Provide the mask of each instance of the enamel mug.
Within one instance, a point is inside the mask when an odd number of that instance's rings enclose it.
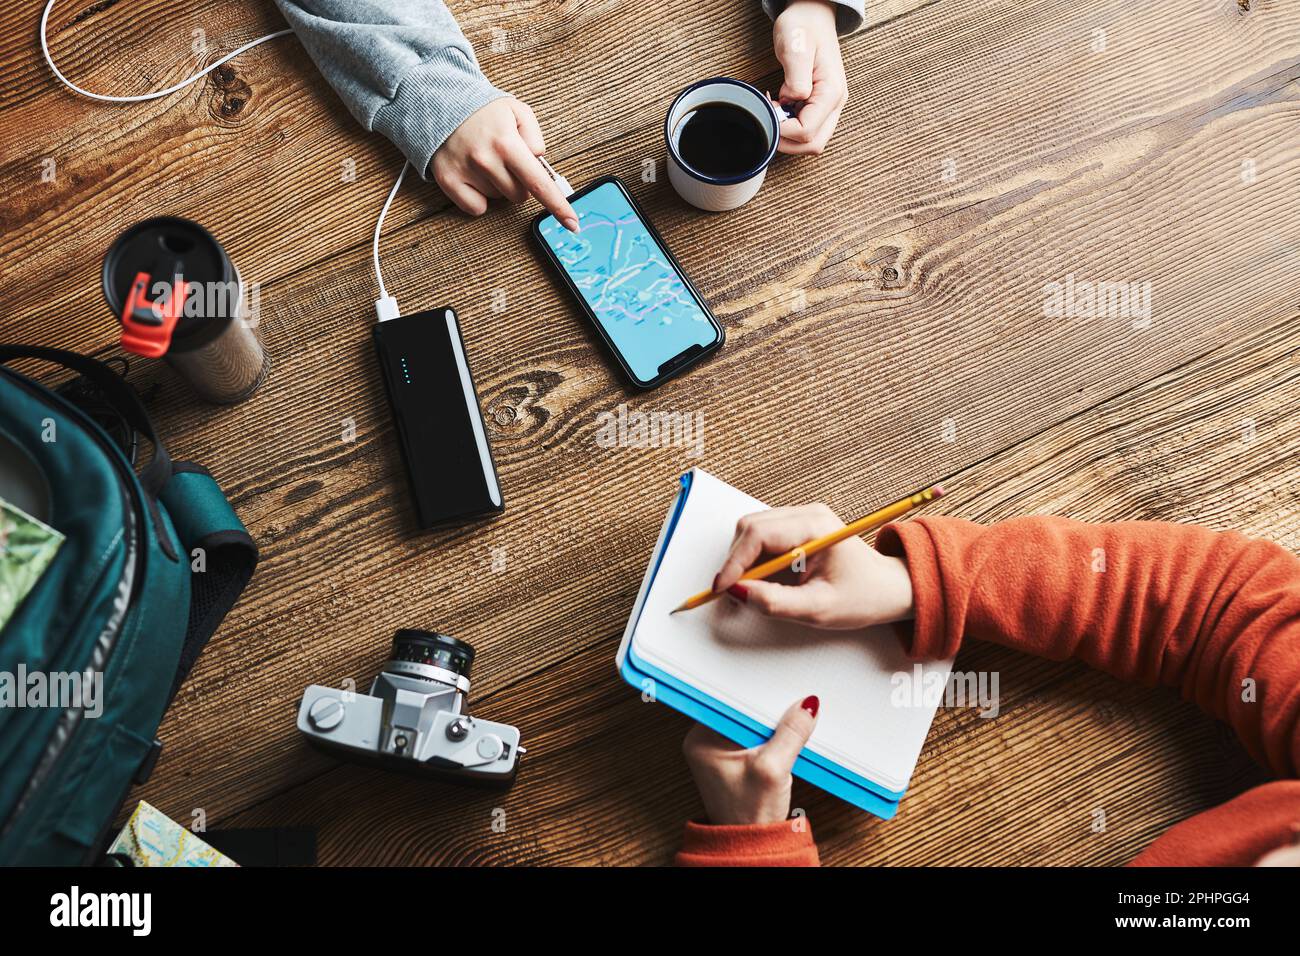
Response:
[[[774,105],[760,90],[750,84],[734,79],[718,77],[693,83],[678,94],[668,111],[665,124],[669,180],[679,195],[690,204],[707,211],[724,211],[740,207],[757,193],[763,182],[767,168],[778,150],[780,120]],[[679,145],[682,120],[695,109],[707,103],[727,103],[745,110],[757,120],[767,137],[766,155],[750,170],[730,177],[711,176],[691,168],[681,157]]]

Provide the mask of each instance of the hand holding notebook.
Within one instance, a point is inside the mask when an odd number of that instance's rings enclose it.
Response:
[[[886,628],[829,631],[761,615],[752,608],[721,601],[680,615],[670,613],[682,598],[710,579],[727,557],[738,519],[765,506],[699,469],[682,476],[682,489],[667,517],[617,656],[620,671],[628,682],[747,748],[766,739],[792,699],[809,692],[819,695],[822,707],[818,724],[793,773],[881,817],[892,817],[907,784],[934,713],[934,704],[917,704],[918,695],[899,692],[898,682],[917,678],[895,633]],[[952,662],[925,664],[924,680],[942,685]]]
[[[820,699],[811,695],[789,706],[770,739],[760,747],[741,748],[703,724],[696,723],[687,734],[682,745],[683,755],[695,781],[710,826],[762,826],[786,820],[790,817],[792,790],[792,768],[815,728]]]

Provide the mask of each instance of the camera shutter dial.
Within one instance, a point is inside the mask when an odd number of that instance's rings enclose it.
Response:
[[[329,731],[334,729],[342,722],[345,715],[345,711],[341,701],[336,698],[320,698],[312,704],[308,714],[308,718],[314,728],[320,731]]]

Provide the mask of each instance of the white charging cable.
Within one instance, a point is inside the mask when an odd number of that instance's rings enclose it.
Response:
[[[92,100],[116,103],[142,102],[165,97],[190,85],[241,54],[263,43],[292,33],[291,28],[267,34],[241,46],[198,72],[164,89],[136,95],[119,95],[101,94],[89,91],[75,84],[62,73],[52,59],[47,41],[48,21],[56,0],[48,0],[42,12],[39,30],[40,44],[45,62],[58,80],[69,89]],[[384,219],[402,183],[410,163],[404,162],[377,219],[372,246],[373,263],[380,296],[375,305],[378,321],[386,321],[400,316],[400,310],[396,299],[387,292],[380,267],[379,242]],[[566,179],[557,173],[543,157],[538,157],[546,170],[567,197],[574,192]]]
[[[164,89],[136,95],[118,95],[95,93],[77,85],[59,70],[50,53],[47,38],[49,17],[56,0],[48,0],[41,17],[39,32],[40,44],[45,61],[55,77],[69,89],[92,100],[116,103],[142,102],[164,97],[183,89],[247,50],[273,39],[291,34],[292,30],[288,29],[265,35],[242,46],[202,70]],[[381,296],[375,305],[380,322],[400,315],[396,299],[388,294],[383,281],[379,258],[379,240],[383,222],[390,206],[400,187],[409,164],[404,164],[383,206],[376,224],[373,243],[373,254],[375,273]]]
[[[407,170],[410,166],[409,162],[404,162],[381,210],[375,226],[372,251],[374,268],[378,286],[381,296],[374,304],[378,321],[383,322],[400,316],[400,310],[396,299],[387,292],[381,272],[379,250],[380,235],[385,217],[402,183]]]
[[[381,209],[375,228],[372,246],[373,263],[380,296],[375,302],[377,320],[381,322],[400,317],[400,310],[396,298],[388,294],[383,280],[380,262],[379,247],[382,226],[391,205],[399,190],[410,164],[405,162]],[[562,191],[567,199],[574,191],[568,181],[549,164],[544,157],[537,157],[545,169]]]
[[[47,37],[48,20],[56,0],[48,0],[41,17],[39,32],[40,44],[45,61],[54,75],[68,88],[83,96],[97,101],[121,103],[141,102],[164,97],[182,89],[250,49],[270,40],[291,34],[290,28],[262,36],[240,47],[198,72],[164,89],[143,94],[126,96],[102,94],[89,91],[75,84],[62,73],[55,64],[50,54]]]

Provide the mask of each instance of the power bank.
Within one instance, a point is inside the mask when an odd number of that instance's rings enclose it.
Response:
[[[438,308],[381,322],[374,326],[374,342],[400,444],[419,528],[425,530],[501,513],[505,507],[454,309]]]

